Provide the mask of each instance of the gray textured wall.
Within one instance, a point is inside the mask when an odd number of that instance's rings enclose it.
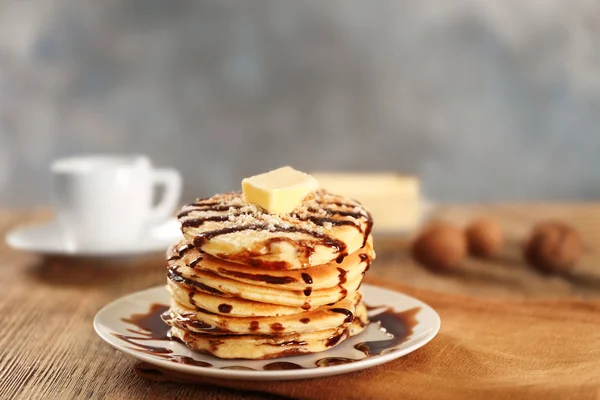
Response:
[[[600,5],[598,1],[445,0],[433,1],[298,0],[210,1],[110,0],[0,1],[0,204],[29,205],[48,202],[47,165],[56,157],[83,152],[135,151],[149,154],[157,164],[177,166],[185,175],[187,198],[237,188],[242,177],[287,163],[304,170],[327,169],[392,169],[420,174],[430,197],[437,200],[466,201],[547,198],[600,198]]]

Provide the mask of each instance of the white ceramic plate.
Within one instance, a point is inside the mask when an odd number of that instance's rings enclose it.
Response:
[[[111,303],[98,312],[94,320],[94,328],[101,338],[118,350],[161,368],[197,375],[226,379],[263,380],[286,380],[312,378],[340,374],[372,367],[396,359],[421,347],[430,341],[440,329],[440,319],[437,313],[428,305],[412,297],[373,285],[363,284],[362,288],[371,316],[395,314],[410,316],[404,328],[412,327],[412,332],[402,337],[395,338],[383,330],[380,324],[373,322],[360,334],[347,340],[325,352],[270,360],[228,360],[194,352],[179,342],[168,340],[148,340],[150,335],[135,325],[124,321],[134,314],[147,314],[153,305],[165,305],[169,303],[170,296],[164,287],[157,287],[131,294]],[[380,355],[367,355],[354,347],[365,342],[379,342],[372,346],[382,350]],[[274,365],[294,369],[270,370]],[[159,348],[159,354],[147,349]],[[127,341],[118,335],[129,337]],[[159,320],[157,311],[155,321]],[[340,361],[345,363],[333,365]]]
[[[84,257],[120,257],[152,252],[164,252],[172,244],[182,238],[178,222],[174,218],[149,230],[147,235],[134,243],[114,248],[82,249],[72,247],[64,239],[60,228],[57,223],[53,221],[42,224],[15,228],[8,233],[5,238],[7,244],[12,248],[39,254]]]

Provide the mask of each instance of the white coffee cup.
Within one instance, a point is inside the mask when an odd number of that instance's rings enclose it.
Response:
[[[154,169],[147,157],[140,155],[92,155],[61,159],[53,162],[51,167],[53,204],[67,244],[72,249],[101,249],[127,247],[143,237],[145,231],[167,220],[177,207],[181,193],[182,181],[180,174],[175,169]],[[165,186],[162,198],[157,205],[153,205],[156,186]]]

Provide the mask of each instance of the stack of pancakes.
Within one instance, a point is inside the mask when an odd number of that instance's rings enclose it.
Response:
[[[178,216],[185,239],[168,250],[168,287],[172,296],[171,309],[162,317],[171,327],[171,335],[179,339],[192,349],[224,358],[264,359],[323,351],[362,331],[368,323],[367,314],[359,289],[364,274],[375,256],[370,235],[372,224],[371,216],[359,203],[320,190],[305,198],[302,205],[289,214],[277,215],[267,213],[255,205],[246,203],[241,193],[229,193],[198,200],[182,209]]]

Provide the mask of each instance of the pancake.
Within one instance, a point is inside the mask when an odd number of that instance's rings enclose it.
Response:
[[[372,238],[370,237],[364,247],[344,258],[342,262],[333,261],[329,263],[300,270],[259,270],[255,267],[232,263],[212,256],[201,251],[184,241],[170,248],[167,253],[168,265],[170,269],[177,267],[181,274],[186,277],[191,277],[196,271],[204,271],[211,272],[230,279],[255,286],[264,286],[281,289],[303,291],[309,288],[313,290],[336,287],[340,282],[340,277],[344,276],[347,280],[352,280],[365,272],[376,255],[372,248]]]
[[[356,335],[360,333],[367,327],[369,323],[368,312],[366,305],[362,301],[362,293],[361,295],[361,300],[355,307],[355,317],[352,324],[349,327],[349,336],[351,337]]]
[[[362,297],[357,291],[350,296],[334,304],[320,307],[310,311],[286,316],[272,317],[248,317],[242,318],[209,313],[189,308],[172,299],[169,314],[163,319],[170,325],[195,333],[200,333],[212,335],[232,334],[249,334],[258,335],[263,334],[267,335],[299,333],[314,331],[316,326],[320,330],[336,328],[353,320],[355,309]]]
[[[225,315],[231,315],[243,317],[268,316],[278,316],[296,314],[307,311],[300,307],[296,307],[263,303],[229,297],[225,298],[206,293],[191,290],[182,286],[175,284],[172,280],[168,280],[167,284],[167,288],[175,300],[186,307],[202,311],[204,310],[210,313]]]
[[[229,359],[237,358],[246,359],[268,359],[293,355],[298,355],[319,352],[327,350],[338,345],[351,336],[362,332],[368,323],[366,307],[361,303],[356,309],[356,314],[353,321],[336,328],[320,330],[303,333],[272,335],[212,335],[195,333],[176,327],[171,327],[171,335],[181,340],[190,348],[196,351],[211,354],[220,358]]]
[[[340,272],[335,287],[313,290],[311,286],[305,285],[305,289],[301,291],[290,290],[280,287],[250,285],[246,283],[222,277],[212,272],[207,272],[187,267],[181,260],[176,260],[168,269],[168,282],[190,291],[216,295],[227,299],[234,298],[272,304],[306,308],[319,306],[333,303],[345,297],[347,293],[355,291],[362,281],[362,274],[356,274],[349,280],[344,271]]]
[[[318,190],[303,201],[302,205],[289,214],[277,215],[267,213],[259,207],[245,202],[241,192],[223,194],[200,200],[184,207],[178,216],[185,238],[196,247],[215,257],[237,263],[267,269],[290,270],[325,264],[338,258],[353,253],[365,245],[372,228],[372,219],[368,211],[357,202],[329,193],[323,190]]]
[[[344,282],[333,288],[314,291],[307,296],[308,292],[279,290],[266,287],[252,286],[216,276],[210,281],[201,281],[201,272],[194,279],[188,279],[178,274],[178,271],[169,270],[168,281],[168,286],[179,302],[191,308],[200,307],[214,313],[242,316],[273,315],[286,315],[293,312],[301,312],[309,309],[336,302],[342,299],[349,293],[356,291],[361,283],[363,276],[359,276],[352,280]],[[220,311],[227,308],[227,312]]]

